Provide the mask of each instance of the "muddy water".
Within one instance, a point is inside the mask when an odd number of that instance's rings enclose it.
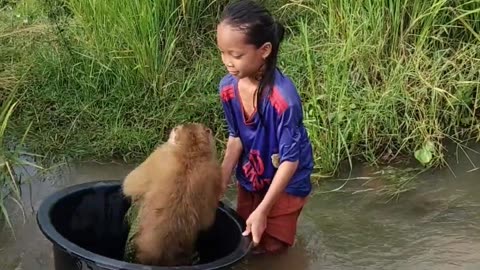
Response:
[[[46,174],[39,175],[31,168],[27,168],[21,172],[22,179],[25,183],[22,187],[22,196],[25,206],[25,220],[22,216],[22,213],[17,206],[11,205],[14,228],[14,237],[9,229],[4,229],[0,236],[0,270],[53,270],[53,255],[50,242],[45,238],[38,228],[35,217],[37,211],[43,198],[56,191],[65,187],[90,181],[120,179],[126,175],[132,168],[132,166],[116,163],[104,164],[94,163],[90,163],[68,164],[51,170]]]
[[[297,244],[287,254],[271,257],[247,258],[234,269],[256,270],[272,268],[282,270],[295,269],[480,269],[480,170],[475,170],[476,166],[480,166],[480,155],[468,151],[469,157],[450,158],[450,167],[419,175],[420,184],[412,191],[402,194],[399,199],[386,202],[386,198],[374,191],[381,189],[383,184],[381,174],[376,174],[380,169],[357,166],[346,185],[344,181],[330,181],[316,189],[316,195],[311,198],[299,221]],[[116,164],[81,163],[61,167],[44,176],[35,175],[34,170],[29,173],[33,175],[31,185],[23,185],[23,197],[26,207],[26,217],[25,224],[20,214],[13,220],[17,239],[13,239],[7,230],[0,235],[0,269],[53,269],[53,261],[50,244],[38,230],[34,215],[42,199],[56,190],[70,185],[97,180],[121,179],[132,169],[132,165]],[[228,194],[227,202],[234,206],[234,190]],[[327,192],[344,184],[340,192]],[[366,188],[371,188],[369,192],[357,192]],[[365,184],[365,179],[373,180]]]

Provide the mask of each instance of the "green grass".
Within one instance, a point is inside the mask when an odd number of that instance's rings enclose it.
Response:
[[[13,95],[11,95],[2,103],[2,107],[0,109],[0,141],[2,146],[0,150],[0,214],[1,220],[7,221],[6,222],[11,229],[12,227],[8,213],[8,212],[5,206],[5,202],[8,198],[8,197],[12,198],[15,202],[19,203],[20,195],[20,191],[15,178],[13,174],[12,161],[11,157],[8,152],[4,149],[5,145],[4,138],[8,122],[13,110],[17,103],[13,101]]]
[[[20,132],[33,122],[27,140],[32,151],[52,156],[64,154],[80,159],[99,159],[122,158],[129,161],[141,159],[157,144],[165,139],[168,131],[172,126],[184,121],[202,121],[213,127],[222,148],[225,137],[224,122],[216,86],[225,72],[215,45],[215,25],[218,15],[226,1],[144,0],[128,2],[72,0],[24,0],[0,12],[0,22],[7,22],[0,32],[0,72],[17,75],[28,66],[30,71],[21,88],[25,93],[14,117],[13,134]],[[315,1],[281,1],[270,5],[273,11],[287,26],[287,37],[281,48],[280,66],[296,83],[304,101],[305,122],[314,146],[316,166],[320,175],[331,175],[338,172],[341,162],[361,159],[375,164],[411,157],[428,166],[443,165],[445,139],[459,143],[479,137],[478,96],[480,72],[480,1],[413,0],[383,1]],[[12,81],[3,88],[10,88],[16,83]]]
[[[26,152],[22,149],[25,138],[24,136],[13,143],[7,139],[6,132],[9,123],[15,110],[19,104],[19,101],[15,99],[16,93],[16,88],[8,94],[0,106],[0,223],[5,223],[12,231],[14,234],[14,230],[9,213],[11,209],[8,204],[8,202],[12,202],[18,206],[24,215],[23,206],[21,197],[20,180],[17,176],[17,169],[23,166],[33,166],[37,168],[41,168],[33,163],[26,160],[25,157],[32,154]],[[0,77],[0,83],[2,83],[4,78]],[[25,136],[28,132],[28,128],[24,134]]]
[[[284,57],[283,64],[296,79],[305,98],[306,122],[315,147],[319,165],[327,172],[336,172],[341,160],[359,157],[375,164],[385,159],[389,160],[405,154],[415,157],[421,162],[430,165],[438,165],[444,161],[442,145],[446,138],[460,143],[462,139],[478,137],[478,95],[480,72],[480,40],[478,34],[480,27],[480,1],[459,4],[454,1],[327,1],[320,4],[316,1],[304,1],[303,5],[297,4],[285,5],[282,11],[286,14],[293,12],[305,14],[294,25],[297,32],[283,50],[289,52],[289,57]]]
[[[122,157],[126,159],[140,158],[155,145],[163,140],[171,127],[183,121],[203,121],[217,127],[222,125],[216,88],[218,76],[223,73],[217,56],[212,62],[213,54],[190,46],[188,51],[180,49],[203,35],[200,30],[194,29],[195,23],[181,17],[184,11],[171,5],[160,5],[161,1],[125,6],[125,4],[77,1],[70,1],[70,7],[77,20],[65,22],[61,9],[45,12],[53,17],[41,19],[55,24],[44,33],[41,48],[36,47],[26,59],[34,59],[35,84],[27,85],[29,94],[25,96],[19,119],[20,123],[34,121],[28,141],[34,150],[54,155],[66,153],[77,158],[91,157],[100,158]],[[213,8],[206,5],[195,8],[186,6],[185,12],[191,10],[195,14],[201,14]],[[152,16],[141,16],[140,24],[135,23],[135,15],[154,9]],[[214,23],[213,19],[206,18],[204,23]],[[219,68],[204,69],[213,64]],[[130,14],[132,10],[138,12]]]
[[[12,136],[10,128],[21,115],[17,115],[22,103],[22,95],[29,93],[18,89],[25,88],[36,79],[29,71],[33,63],[26,61],[23,50],[33,45],[37,32],[42,32],[45,28],[43,24],[28,25],[36,13],[41,13],[41,9],[34,9],[34,5],[27,6],[27,1],[16,7],[15,12],[4,6],[0,6],[0,122],[0,224],[5,225],[14,232],[14,228],[11,217],[12,204],[19,207],[23,215],[24,214],[21,196],[21,180],[17,170],[24,166],[33,166],[42,169],[26,159],[33,155],[25,151],[25,139],[31,124],[24,121],[22,126],[17,125],[14,129],[17,136]]]

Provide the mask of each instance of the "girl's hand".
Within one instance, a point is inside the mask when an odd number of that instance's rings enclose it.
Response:
[[[253,211],[246,221],[246,229],[243,233],[243,236],[248,236],[246,235],[252,234],[253,242],[254,246],[258,245],[263,234],[266,228],[266,226],[267,216],[261,211],[257,209],[257,210]]]
[[[246,229],[243,233],[244,236],[249,235],[251,232],[254,244],[257,245],[260,241],[262,235],[266,227],[266,223],[267,215],[271,210],[272,207],[276,202],[290,180],[296,169],[298,165],[298,161],[294,162],[290,162],[286,161],[281,164],[273,180],[271,185],[262,201],[252,213],[249,217],[246,222]]]

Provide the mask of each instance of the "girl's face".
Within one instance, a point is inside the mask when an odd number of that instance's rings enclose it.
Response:
[[[221,53],[222,61],[230,74],[240,79],[248,77],[254,78],[262,66],[265,62],[265,60],[271,51],[271,44],[267,43],[259,48],[252,44],[247,44],[247,38],[243,32],[237,28],[231,26],[227,23],[223,22],[217,26],[217,45]]]

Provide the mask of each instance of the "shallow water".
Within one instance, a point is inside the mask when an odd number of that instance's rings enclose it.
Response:
[[[49,174],[41,176],[36,175],[34,170],[30,168],[22,172],[22,176],[23,180],[29,183],[22,186],[22,197],[25,204],[25,221],[22,217],[21,211],[16,207],[12,206],[13,212],[12,214],[16,240],[9,229],[4,229],[0,236],[0,270],[48,270],[54,270],[53,255],[50,243],[42,234],[37,225],[35,215],[41,203],[42,199],[54,192],[65,187],[90,181],[120,179],[126,175],[134,166],[116,163],[102,164],[90,162],[63,166],[55,169]]]
[[[480,171],[464,156],[460,156],[457,164],[454,157],[450,158],[450,168],[440,169],[420,175],[421,182],[417,186],[416,190],[402,194],[399,199],[386,203],[384,198],[373,191],[351,194],[363,188],[365,182],[354,177],[379,177],[374,173],[379,170],[360,166],[356,167],[351,176],[353,180],[349,181],[340,192],[324,193],[345,183],[341,181],[330,181],[317,189],[318,194],[311,198],[300,218],[297,243],[287,254],[271,257],[247,258],[234,269],[254,270],[271,268],[283,270],[292,269],[383,269],[480,269],[480,195]],[[23,186],[22,193],[26,208],[26,219],[24,224],[20,214],[13,220],[17,239],[12,238],[10,232],[6,230],[0,235],[0,269],[54,269],[50,242],[43,237],[36,224],[35,213],[44,197],[59,189],[71,185],[91,181],[102,180],[121,179],[132,169],[133,165],[117,164],[103,164],[91,163],[80,163],[62,167],[45,176],[38,176],[32,170],[32,184]],[[470,160],[476,165],[480,167],[480,155],[469,151]],[[377,189],[383,185],[381,181],[372,181],[368,187]],[[228,202],[234,207],[234,190],[228,193]]]

